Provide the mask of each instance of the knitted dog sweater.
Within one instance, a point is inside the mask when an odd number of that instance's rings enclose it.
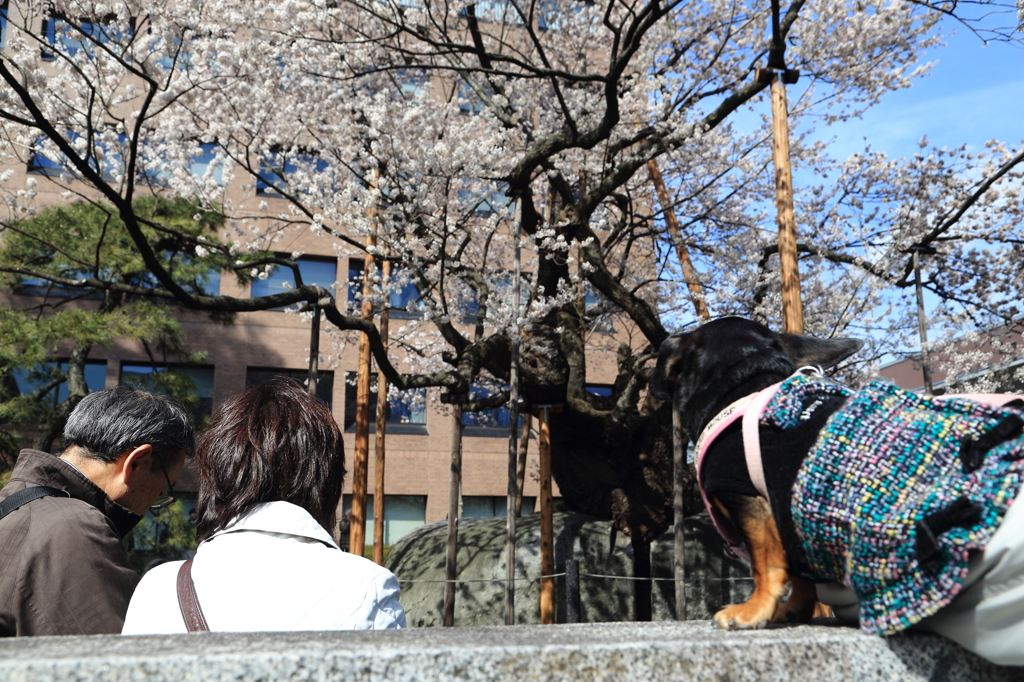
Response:
[[[797,376],[786,381],[766,409],[760,422],[783,429],[792,428],[813,411],[815,402],[830,396],[847,396],[845,405],[829,418],[797,475],[792,494],[793,519],[809,565],[818,581],[839,581],[853,590],[860,600],[860,627],[865,633],[894,634],[937,612],[957,595],[967,574],[970,552],[983,550],[1021,488],[1024,465],[1024,411],[1008,407],[995,407],[957,398],[939,400],[914,394],[880,381],[855,391],[820,377]]]

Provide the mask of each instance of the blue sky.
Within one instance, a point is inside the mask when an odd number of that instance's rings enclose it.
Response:
[[[981,148],[987,140],[998,139],[1017,149],[1024,138],[1024,47],[993,41],[986,44],[969,30],[952,21],[945,21],[943,25],[947,46],[935,48],[926,55],[924,63],[938,61],[926,77],[917,78],[911,88],[889,93],[860,119],[820,129],[819,133],[825,139],[830,139],[834,158],[842,159],[864,148],[864,136],[875,151],[884,151],[891,157],[909,156],[918,151],[918,142],[925,133],[932,144],[953,148],[965,143],[974,148]],[[995,22],[1005,24],[1010,19],[1004,15]]]

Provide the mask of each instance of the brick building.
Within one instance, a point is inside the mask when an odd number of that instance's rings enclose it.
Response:
[[[284,309],[240,314],[231,325],[217,324],[198,314],[180,313],[188,350],[207,352],[205,364],[184,366],[153,364],[142,343],[126,340],[91,351],[86,375],[91,391],[112,387],[122,380],[148,385],[154,373],[173,370],[189,377],[195,383],[204,413],[211,413],[227,397],[280,373],[305,380],[310,342],[310,325]],[[393,402],[387,430],[386,508],[385,544],[390,544],[416,526],[443,519],[447,515],[452,419],[436,399],[417,399],[410,404]],[[508,410],[497,409],[487,414],[464,414],[462,514],[466,516],[504,515],[508,442]],[[334,291],[339,301],[344,299],[363,268],[361,258],[338,257],[331,241],[317,237],[307,231],[284,233],[273,249],[283,254],[302,252],[299,262],[306,283],[316,283]],[[79,194],[96,196],[96,191],[66,175],[67,169],[51,158],[27,150],[21,163],[0,168],[8,189],[32,189],[37,211],[69,201],[65,195],[69,182]],[[329,361],[321,364],[318,395],[330,405],[345,434],[350,469],[354,447],[354,382],[357,348],[354,335]],[[622,333],[613,320],[602,323],[589,338],[594,358],[588,358],[588,378],[595,392],[606,392],[615,377],[615,346]],[[281,269],[249,286],[241,286],[231,277],[211,276],[208,293],[240,297],[264,295],[288,287],[291,276]],[[39,303],[43,296],[58,298],[69,295],[59,288],[43,289],[38,281],[24,280],[14,291],[0,292],[1,303],[19,309]],[[536,441],[530,447],[525,490],[524,512],[532,511],[538,490]],[[227,184],[225,198],[240,200],[250,192],[253,178],[238,172]],[[406,307],[417,294],[413,288],[392,299],[392,319],[416,315]],[[273,215],[275,202],[286,203],[257,178],[256,193],[271,206],[266,214]],[[40,15],[40,34],[59,40],[59,32],[45,24],[54,20]],[[208,158],[194,158],[192,172],[199,177],[207,171]],[[8,39],[7,2],[1,2],[4,40]],[[195,480],[186,471],[181,488],[194,493]],[[19,391],[33,388],[25,374],[16,377]],[[369,474],[372,493],[374,436],[371,431]],[[325,332],[321,334],[320,349],[331,349],[332,338]],[[345,483],[346,498],[351,491],[351,475]],[[67,305],[90,306],[94,302],[76,301]],[[53,400],[61,400],[58,388]],[[59,350],[54,361],[63,360]]]

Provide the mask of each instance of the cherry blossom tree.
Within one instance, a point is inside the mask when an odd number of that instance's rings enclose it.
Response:
[[[8,166],[38,159],[66,170],[51,174],[68,192],[112,203],[157,282],[152,291],[190,309],[238,313],[300,302],[321,305],[340,346],[365,331],[381,369],[399,389],[430,386],[471,410],[507,402],[511,338],[523,335],[523,398],[530,403],[563,403],[566,411],[554,418],[554,474],[572,507],[609,517],[642,544],[666,527],[670,514],[670,419],[666,407],[644,396],[653,357],[671,329],[696,322],[660,212],[676,212],[712,312],[777,321],[779,302],[766,86],[752,78],[771,48],[771,5],[743,0],[488,0],[471,4],[432,0],[170,0],[99,2],[64,0],[13,6],[0,66],[0,153]],[[860,113],[889,91],[907,87],[929,67],[918,62],[923,50],[938,44],[937,22],[945,15],[970,23],[990,11],[1015,11],[996,3],[795,0],[782,6],[779,22],[786,66],[801,72],[790,101],[793,163],[805,183],[796,195],[806,326],[811,334],[868,337],[872,359],[913,348],[907,246],[935,245],[926,283],[939,302],[932,321],[949,333],[1020,320],[1020,150],[995,142],[984,153],[927,148],[912,159],[890,159],[872,150],[838,161],[809,132]],[[295,289],[257,299],[201,295],[179,285],[157,257],[131,201],[146,192],[187,197],[222,212],[229,228],[218,236],[177,235],[199,255],[218,254],[225,266],[258,278],[273,264],[296,269]],[[394,262],[396,276],[385,282],[375,268],[368,271],[378,301],[413,283],[418,294],[415,311],[385,346],[372,322],[357,317],[340,282],[334,291],[303,284],[294,260],[273,252],[280,239],[296,231],[317,235],[340,256],[371,255]],[[523,309],[513,310],[508,292],[515,220],[521,225],[529,294]],[[608,397],[586,391],[589,367],[599,353],[613,359],[618,373]],[[10,187],[4,182],[9,225],[35,210],[35,189]],[[652,158],[660,164],[674,199],[670,207],[656,204],[645,167]],[[471,386],[488,383],[492,397],[473,400]],[[1014,39],[1012,28],[991,38]]]

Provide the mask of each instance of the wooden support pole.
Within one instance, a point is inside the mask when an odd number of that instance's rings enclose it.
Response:
[[[457,569],[457,546],[459,499],[461,484],[462,450],[462,412],[461,405],[454,405],[453,409],[452,422],[452,438],[451,453],[447,544],[445,564],[445,586],[443,626],[454,627],[454,618]]]
[[[377,371],[377,400],[375,426],[374,528],[373,541],[373,561],[383,566],[385,514],[384,501],[387,414],[388,410],[388,387],[387,380],[383,372]],[[381,307],[379,327],[382,341],[386,346],[388,339],[388,325],[389,319],[388,306],[385,300]],[[390,276],[390,261],[386,259],[382,261],[382,273],[384,284],[388,283]]]
[[[710,315],[705,302],[704,292],[682,237],[676,216],[672,207],[672,203],[656,160],[652,159],[647,162],[648,171],[660,202],[671,238],[675,246],[682,273],[687,284],[692,302],[697,316],[702,323],[710,320]]]
[[[360,334],[357,374],[355,424],[355,443],[353,459],[352,497],[349,551],[364,557],[365,547],[366,504],[368,480],[369,408],[371,357],[369,339],[366,334]],[[361,315],[364,320],[373,320],[373,301],[371,280],[374,258],[371,252],[376,245],[376,237],[371,232],[366,239],[367,250],[363,270],[363,295]],[[376,222],[376,207],[371,205],[367,213],[371,224]],[[377,172],[375,168],[371,180],[371,189],[377,190]]]
[[[542,576],[551,576],[554,572],[553,531],[551,474],[550,427],[550,413],[562,412],[562,405],[539,405],[534,408],[534,413],[538,418],[538,449],[540,464],[540,506],[541,522],[540,571]],[[540,624],[555,624],[555,587],[554,578],[546,578],[542,577],[540,581]]]
[[[687,465],[686,456],[687,439],[684,435],[679,405],[678,392],[674,391],[672,401],[673,465],[674,556],[673,567],[677,620],[686,621],[685,570],[684,484]]]
[[[510,401],[509,410],[510,416],[507,469],[506,532],[505,624],[515,625],[514,599],[515,585],[516,521],[516,502],[519,495],[517,475],[517,435],[519,412],[519,356],[520,334],[519,317],[520,313],[521,257],[520,239],[521,233],[522,197],[516,199],[516,209],[512,232],[513,249],[512,297],[513,319],[510,346],[511,359],[510,366]]]
[[[777,212],[778,216],[778,245],[779,249],[784,332],[803,334],[803,321],[797,255],[797,246],[789,140],[787,103],[783,73],[772,74],[771,89],[773,120],[773,151],[775,170]]]
[[[515,513],[517,517],[522,517],[523,492],[525,484],[525,477],[530,430],[531,430],[532,415],[528,412],[523,415],[523,425],[520,437],[516,476],[517,482],[517,495]]]

